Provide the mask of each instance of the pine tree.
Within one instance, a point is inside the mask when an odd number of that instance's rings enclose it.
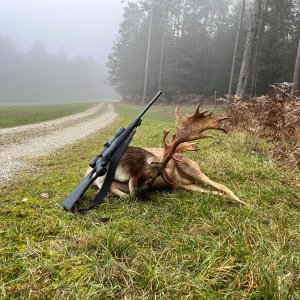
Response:
[[[232,94],[233,86],[233,80],[236,67],[237,56],[238,54],[238,49],[240,41],[240,35],[242,27],[244,17],[245,3],[247,1],[243,0],[242,0],[241,5],[240,13],[239,17],[239,21],[238,25],[236,38],[234,52],[233,56],[232,67],[230,77],[230,81],[229,85],[228,94],[229,98]]]
[[[246,93],[246,90],[251,69],[255,47],[256,37],[261,16],[262,6],[262,0],[254,0],[252,7],[250,25],[248,30],[246,43],[243,56],[243,60],[240,73],[239,80],[237,88],[236,95],[240,97],[245,97]]]
[[[297,54],[295,66],[293,78],[293,82],[292,93],[294,93],[299,90],[300,71],[300,38],[299,40],[299,44]]]
[[[219,95],[228,92],[229,81],[236,36],[236,23],[240,10],[241,1],[231,0],[153,0],[153,21],[151,46],[149,50],[149,61],[147,91],[147,96],[152,95],[161,87],[167,100],[171,102],[175,95],[195,94],[208,96],[213,95],[216,90]],[[260,49],[255,54],[254,45],[257,35],[254,31],[257,29],[259,16],[252,14],[251,29],[248,35],[248,39],[244,59],[240,84],[244,96],[248,91],[247,86],[252,72],[255,89],[259,93],[265,92],[269,84],[278,81],[287,80],[291,81],[299,38],[297,34],[300,30],[300,16],[294,9],[293,0],[269,0],[261,27],[264,34],[260,36]],[[124,12],[124,19],[120,26],[119,37],[112,50],[107,63],[110,84],[123,96],[142,96],[145,73],[145,63],[147,55],[147,42],[149,27],[151,6],[148,1],[128,2]],[[250,25],[249,15],[245,14],[243,25],[240,31],[241,42],[235,44],[240,46],[246,44],[246,29]],[[243,57],[236,54],[236,69],[241,68]],[[263,0],[254,0],[256,11]],[[234,75],[231,83],[234,90],[236,84]],[[254,66],[256,58],[258,68]]]
[[[257,78],[257,91],[264,94],[267,90],[269,85],[275,82],[291,82],[293,78],[293,73],[299,38],[298,36],[299,20],[298,14],[295,10],[293,0],[267,0],[267,11],[264,22],[265,26],[261,44],[261,54],[258,61]]]

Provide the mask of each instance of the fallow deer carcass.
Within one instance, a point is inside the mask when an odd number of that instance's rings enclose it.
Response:
[[[156,179],[161,175],[165,182],[169,181],[165,171],[163,170],[162,165],[163,165],[159,158],[150,152],[142,148],[134,147],[128,147],[121,157],[114,176],[114,180],[111,185],[110,192],[120,197],[123,197],[129,195],[126,193],[135,193],[139,196],[144,196],[151,187]],[[96,179],[93,184],[100,189],[104,182],[106,176],[103,176]],[[88,168],[86,175],[90,172],[92,168]]]
[[[188,190],[227,196],[240,204],[247,205],[244,201],[240,200],[232,191],[225,186],[210,179],[201,171],[197,163],[190,159],[186,158],[178,153],[189,151],[196,151],[197,149],[195,144],[188,142],[206,138],[215,138],[211,135],[203,134],[204,131],[211,129],[220,130],[226,133],[225,129],[222,127],[221,122],[229,118],[222,116],[213,116],[211,111],[200,112],[198,104],[194,113],[191,115],[186,114],[182,119],[182,129],[180,126],[178,107],[175,112],[176,122],[176,131],[168,144],[166,141],[169,131],[163,131],[163,148],[147,148],[129,147],[125,152],[121,158],[116,172],[115,177],[110,189],[111,192],[121,197],[125,195],[139,191],[146,192],[151,188],[163,188],[170,187],[174,189],[182,188]],[[104,178],[99,178],[94,182],[98,189],[102,187]],[[213,191],[202,189],[201,183],[207,185],[217,190]]]

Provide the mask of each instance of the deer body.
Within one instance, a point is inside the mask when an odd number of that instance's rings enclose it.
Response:
[[[210,135],[203,134],[204,130],[213,129],[220,130],[226,132],[220,124],[221,121],[227,119],[227,117],[221,116],[214,117],[210,111],[199,112],[199,104],[192,115],[185,115],[182,119],[182,128],[180,128],[178,111],[178,107],[175,112],[176,124],[176,133],[172,135],[169,143],[165,142],[169,131],[163,131],[163,148],[148,148],[128,147],[120,159],[110,191],[111,192],[121,197],[126,196],[128,192],[133,193],[137,191],[147,192],[151,188],[169,188],[176,189],[180,188],[188,190],[219,195],[224,195],[243,205],[247,205],[244,201],[240,200],[232,191],[225,186],[210,179],[201,171],[197,163],[192,160],[177,154],[181,152],[197,150],[193,144],[187,142],[204,138],[214,138]],[[95,184],[99,189],[101,188],[105,177],[96,179]],[[216,190],[214,191],[203,189],[202,184],[205,184]]]
[[[114,178],[114,180],[110,188],[110,192],[117,195],[121,197],[126,196],[127,191],[131,193],[138,192],[142,193],[150,187],[155,179],[159,176],[161,171],[160,167],[162,165],[158,157],[146,150],[141,148],[133,147],[128,147],[122,156],[119,162]],[[103,176],[98,178],[94,181],[94,185],[100,189],[102,186],[106,177],[107,176]],[[87,170],[87,174],[91,171],[91,167]]]
[[[165,181],[159,176],[152,186],[156,188],[170,187],[174,189],[182,189],[204,193],[209,193],[213,194],[226,196],[241,204],[246,205],[246,202],[242,201],[229,189],[225,186],[212,180],[203,173],[200,169],[199,165],[194,161],[183,156],[177,155],[178,160],[172,159],[167,163],[166,171],[170,179],[175,184],[171,185]],[[159,157],[162,157],[163,153],[163,148],[146,148],[146,150],[150,152]],[[213,191],[207,190],[203,188],[203,184],[212,187],[218,191]]]
[[[240,204],[247,205],[242,201],[229,189],[225,186],[212,180],[201,171],[197,163],[192,160],[181,156],[177,156],[180,161],[173,159],[169,161],[165,170],[172,183],[165,181],[160,175],[160,171],[159,167],[164,148],[146,148],[128,147],[124,154],[121,158],[115,174],[114,180],[110,188],[110,192],[120,197],[125,197],[129,193],[133,193],[138,191],[142,192],[146,192],[150,189],[164,189],[168,188],[175,189],[182,189],[204,193],[226,196]],[[99,177],[94,183],[99,189],[102,187],[105,177]],[[216,191],[207,190],[203,188],[203,184],[214,188]]]

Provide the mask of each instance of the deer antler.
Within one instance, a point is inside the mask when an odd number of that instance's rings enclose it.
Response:
[[[193,114],[191,115],[185,114],[182,119],[182,128],[180,128],[179,114],[178,111],[178,106],[175,111],[176,125],[176,130],[175,134],[173,134],[169,143],[166,142],[166,139],[170,131],[163,131],[163,144],[164,148],[163,161],[163,166],[165,167],[171,158],[177,159],[174,156],[176,152],[180,152],[187,151],[196,150],[195,145],[187,142],[205,138],[216,138],[211,135],[203,134],[203,132],[207,130],[212,129],[220,130],[226,133],[226,130],[220,125],[220,121],[228,119],[228,117],[222,116],[213,116],[211,111],[200,112],[200,104],[198,104]]]

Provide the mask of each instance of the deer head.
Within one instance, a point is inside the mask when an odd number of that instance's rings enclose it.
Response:
[[[179,152],[190,151],[197,151],[196,144],[188,142],[192,141],[205,138],[216,138],[212,135],[204,134],[203,132],[210,129],[220,130],[226,133],[226,131],[220,123],[224,120],[228,119],[228,117],[222,116],[213,116],[211,111],[200,112],[200,104],[198,104],[193,114],[189,115],[187,113],[183,116],[182,121],[182,127],[180,127],[179,115],[178,110],[178,106],[175,111],[176,125],[176,131],[172,136],[169,143],[166,142],[166,139],[170,131],[171,130],[163,130],[163,145],[164,149],[163,158],[163,167],[166,167],[168,161],[172,158],[176,160],[175,154]]]

